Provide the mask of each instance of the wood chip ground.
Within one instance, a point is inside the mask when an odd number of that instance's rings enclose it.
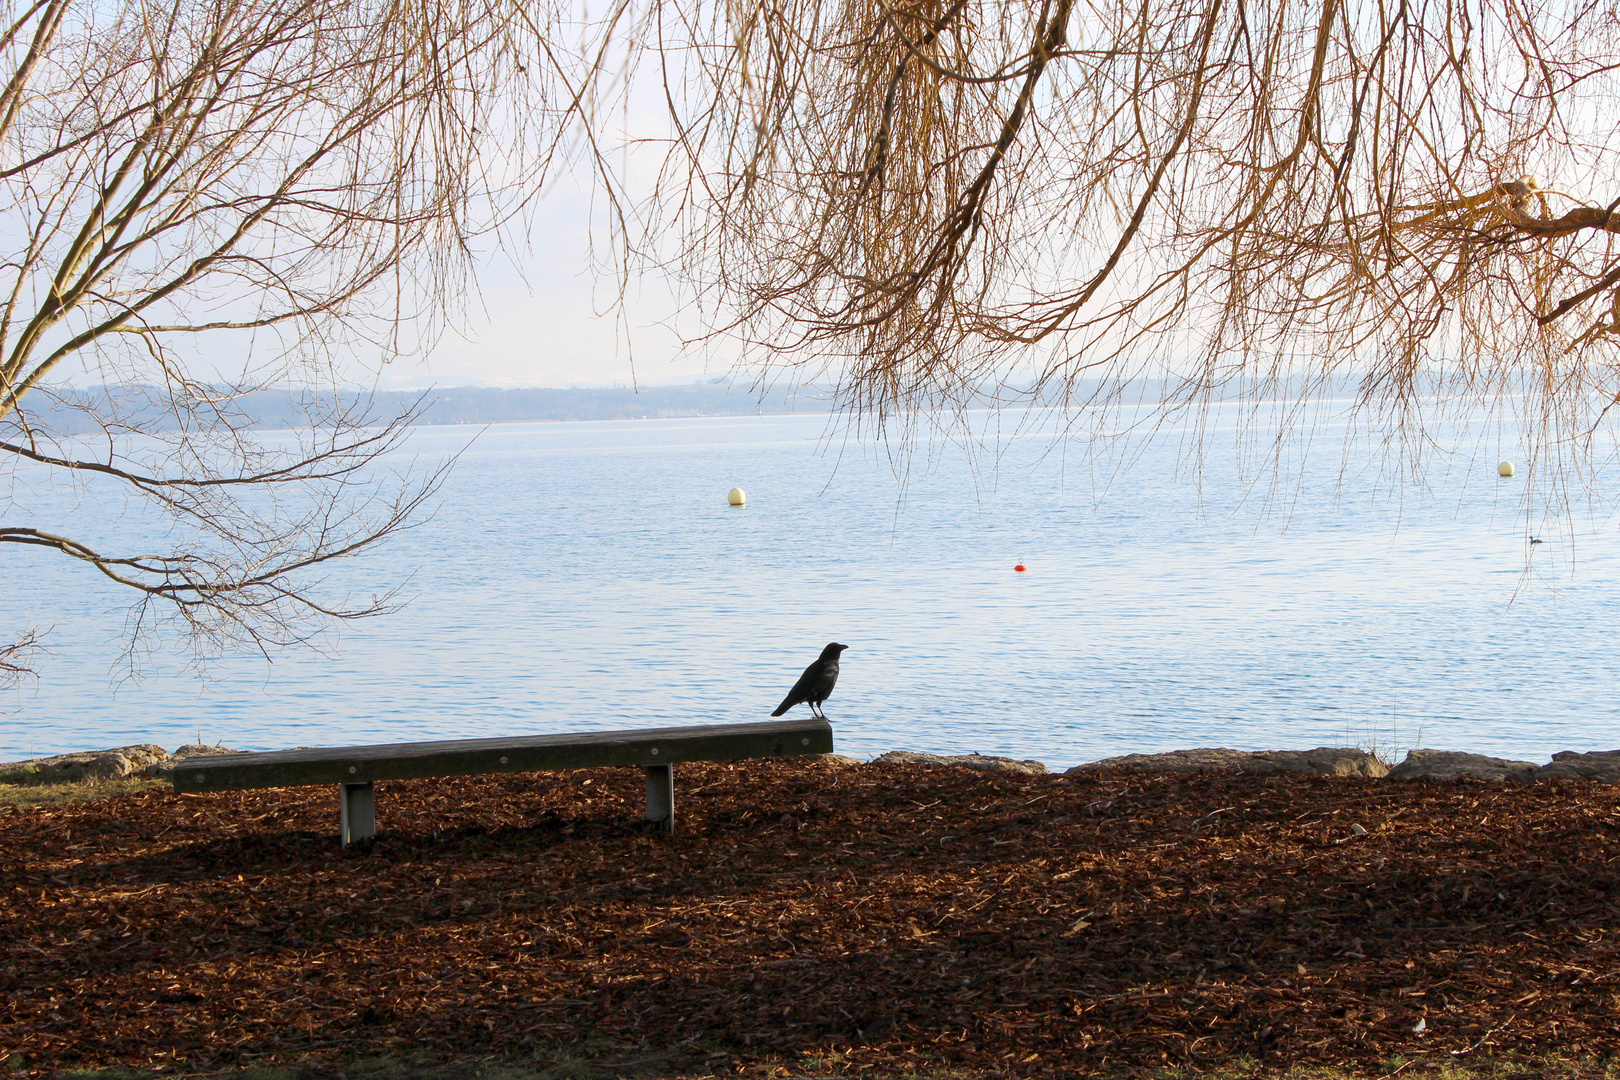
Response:
[[[678,768],[679,834],[654,834],[635,821],[644,795],[639,772],[607,770],[379,784],[379,838],[364,851],[337,850],[335,790],[298,789],[183,797],[161,790],[47,809],[0,809],[0,1055],[23,1053],[33,1073],[113,1063],[201,1068],[365,1053],[654,1055],[680,1069],[720,1074],[772,1062],[896,1075],[925,1068],[1033,1076],[1176,1065],[1208,1069],[1241,1059],[1345,1065],[1374,1074],[1393,1055],[1605,1054],[1620,1041],[1620,791],[1595,784],[1387,783],[1291,776],[986,775],[967,770],[797,761]]]

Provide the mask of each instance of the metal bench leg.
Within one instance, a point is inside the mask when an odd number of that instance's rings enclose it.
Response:
[[[373,782],[351,784],[347,783],[341,785],[341,833],[342,845],[345,849],[352,844],[375,836],[375,795]]]
[[[645,766],[647,785],[647,820],[662,825],[664,832],[674,833],[674,798],[673,769],[671,765]]]

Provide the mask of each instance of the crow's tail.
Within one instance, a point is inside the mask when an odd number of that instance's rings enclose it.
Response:
[[[790,696],[781,703],[770,715],[773,717],[778,717],[784,715],[793,705],[798,704]]]

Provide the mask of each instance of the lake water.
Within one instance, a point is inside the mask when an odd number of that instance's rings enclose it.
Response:
[[[1326,424],[1284,493],[1267,498],[1241,484],[1236,440],[1216,425],[1195,478],[1176,432],[1152,444],[1124,473],[1098,467],[1039,431],[969,455],[948,448],[916,458],[903,487],[881,446],[826,438],[826,417],[802,416],[500,425],[464,453],[433,520],[367,560],[336,568],[364,585],[413,575],[403,612],[344,630],[337,656],[221,657],[204,682],[163,656],[141,683],[121,682],[117,659],[126,599],[91,570],[38,551],[7,549],[0,564],[0,628],[51,624],[40,680],[0,704],[0,760],[144,741],[172,747],[197,738],[245,749],[762,720],[826,641],[849,644],[830,712],[839,751],[865,757],[891,749],[1008,754],[1060,767],[1117,754],[1204,745],[1251,749],[1359,745],[1399,751],[1418,745],[1544,760],[1554,750],[1620,747],[1615,617],[1620,611],[1620,561],[1614,519],[1590,512],[1527,524],[1524,480],[1498,480],[1495,461],[1516,455],[1511,441],[1464,432],[1468,455],[1430,462],[1427,489],[1393,483],[1376,457]],[[119,508],[36,487],[9,515],[91,520],[116,534]],[[454,453],[474,434],[467,428],[425,428],[413,435],[414,452]],[[746,508],[725,504],[733,485],[747,489]],[[1541,527],[1553,540],[1532,547],[1526,533]]]

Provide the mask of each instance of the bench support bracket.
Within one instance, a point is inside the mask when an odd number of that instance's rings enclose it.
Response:
[[[359,841],[370,839],[375,836],[375,792],[373,782],[341,784],[341,832],[342,846],[346,848]]]
[[[644,766],[647,780],[647,819],[662,826],[663,832],[674,833],[674,789],[672,765]]]

